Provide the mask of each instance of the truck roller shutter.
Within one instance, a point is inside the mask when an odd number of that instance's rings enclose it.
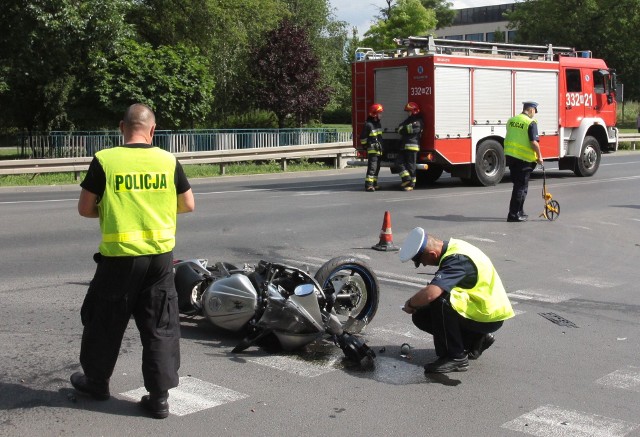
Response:
[[[482,69],[476,68],[473,73],[473,85],[474,101],[473,122],[477,125],[495,125],[497,124],[506,125],[507,120],[512,116],[512,75],[510,70],[486,69]]]
[[[532,100],[539,103],[539,113],[536,114],[535,118],[538,124],[538,130],[540,135],[558,135],[558,73],[555,71],[540,71],[536,72],[532,71],[515,71],[515,104],[516,114],[522,111],[522,102]]]
[[[394,132],[396,127],[407,117],[404,108],[407,102],[408,84],[408,71],[407,67],[400,67],[398,68],[384,68],[375,70],[375,102],[383,104],[384,112],[381,121],[383,130],[390,132]]]
[[[448,138],[469,137],[470,133],[470,72],[468,67],[457,67],[435,66],[435,79],[434,92],[436,113],[435,114],[435,133],[438,138]]]

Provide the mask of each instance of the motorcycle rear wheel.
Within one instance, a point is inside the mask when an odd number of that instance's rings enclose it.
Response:
[[[331,259],[321,266],[314,277],[324,291],[325,296],[335,292],[336,300],[333,309],[343,324],[351,317],[369,323],[377,312],[379,301],[379,284],[376,275],[364,261],[358,258],[350,256],[342,256]]]

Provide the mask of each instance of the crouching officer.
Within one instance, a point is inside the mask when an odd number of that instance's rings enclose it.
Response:
[[[468,359],[476,359],[494,343],[495,339],[492,333],[498,330],[506,319],[513,317],[514,313],[500,278],[489,258],[478,248],[462,240],[453,239],[442,241],[427,233],[418,226],[410,232],[401,248],[399,254],[401,262],[413,261],[416,267],[430,265],[438,267],[433,280],[405,302],[403,311],[412,315],[412,320],[416,327],[433,335],[435,350],[438,360],[425,365],[425,373],[441,373],[466,371],[468,367]]]
[[[367,171],[365,179],[365,190],[369,192],[374,192],[378,187],[377,180],[380,169],[382,153],[382,128],[380,120],[381,115],[384,109],[382,105],[378,103],[374,103],[369,110],[369,115],[365,123],[360,136],[361,144],[366,147],[368,160]]]
[[[76,372],[70,376],[71,383],[76,390],[99,400],[106,400],[110,398],[109,381],[115,367],[124,333],[132,315],[140,334],[142,346],[142,371],[145,387],[149,393],[141,398],[141,406],[156,419],[169,416],[168,390],[179,385],[178,371],[180,364],[178,298],[174,283],[173,266],[173,252],[178,214],[194,211],[195,205],[192,190],[180,164],[172,154],[151,145],[155,129],[155,116],[150,108],[142,104],[134,104],[128,108],[120,125],[125,145],[100,151],[96,154],[81,185],[82,189],[78,203],[78,211],[81,216],[99,219],[102,238],[96,260],[97,266],[79,314],[84,328],[81,342],[80,363],[84,372]]]
[[[401,186],[405,191],[411,191],[415,187],[416,181],[416,165],[417,155],[419,151],[421,138],[424,127],[424,123],[419,106],[413,102],[408,102],[404,109],[411,114],[398,126],[397,132],[401,134],[401,142],[403,149],[398,161],[399,175],[402,179]]]

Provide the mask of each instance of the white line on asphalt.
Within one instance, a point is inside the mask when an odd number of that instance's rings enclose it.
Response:
[[[621,437],[638,428],[639,424],[598,415],[594,415],[578,411],[562,409],[552,405],[544,405],[509,422],[505,423],[500,427],[541,437],[555,437],[559,436],[582,437]]]
[[[495,243],[495,240],[492,240],[487,238],[477,237],[472,235],[469,235],[461,237],[463,239],[479,241],[484,242]]]
[[[564,282],[580,285],[585,285],[594,287],[599,288],[612,288],[621,285],[620,283],[615,283],[601,280],[600,278],[588,277],[570,277],[564,278],[564,277],[559,279]]]
[[[375,273],[379,281],[403,285],[424,287],[429,281],[425,279],[396,274],[389,272],[382,272],[376,270]],[[289,263],[293,266],[300,266],[319,267],[327,260],[313,257],[306,257],[306,259],[319,261],[321,263],[310,263],[298,260],[288,259],[283,259],[283,262]]]
[[[169,401],[170,407],[170,413],[178,416],[182,416],[221,405],[248,397],[248,395],[195,378],[191,377],[179,377],[179,386],[169,391],[170,395]],[[138,401],[142,396],[147,394],[147,390],[143,387],[120,394],[123,397]]]
[[[508,297],[515,299],[538,301],[542,302],[553,303],[557,303],[565,301],[577,296],[579,295],[573,294],[547,294],[553,292],[534,290],[516,290],[508,293]]]
[[[14,201],[4,201],[0,202],[0,204],[19,204],[40,203],[48,203],[61,202],[65,202],[72,201],[77,202],[77,198],[73,199],[58,199],[40,200],[36,200]]]
[[[377,338],[380,337],[386,340],[393,341],[398,341],[398,338],[417,340],[423,340],[426,342],[432,342],[431,335],[416,328],[413,324],[398,322],[381,326],[367,330],[367,334],[374,336]],[[398,311],[402,311],[399,308]],[[400,314],[406,314],[402,312]]]
[[[330,372],[336,370],[340,360],[338,357],[330,357],[329,360],[321,363],[304,361],[293,356],[283,356],[273,355],[248,359],[248,361],[290,373],[305,377],[313,378]]]
[[[436,194],[420,196],[414,196],[391,199],[384,199],[383,202],[389,203],[410,201],[413,202],[421,200],[425,200],[441,198],[458,197],[473,196],[495,194],[500,193],[511,192],[513,188],[497,189],[492,186],[490,190],[482,191],[478,190],[472,191],[464,191],[453,193]],[[583,180],[572,182],[566,182],[554,185],[554,190],[561,187],[614,182],[618,182],[623,181],[640,179],[640,175],[623,177],[604,179],[599,179],[588,181]],[[533,188],[531,184],[529,188]]]
[[[623,369],[617,370],[596,380],[595,383],[616,388],[627,389],[636,392],[640,392],[640,367],[629,366]]]

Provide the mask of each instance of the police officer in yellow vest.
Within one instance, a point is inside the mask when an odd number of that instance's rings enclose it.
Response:
[[[152,417],[163,418],[169,415],[168,390],[178,385],[178,370],[180,365],[178,300],[173,277],[173,252],[178,214],[194,211],[195,205],[192,190],[181,166],[172,154],[151,145],[156,126],[154,112],[147,105],[135,104],[127,109],[120,124],[125,145],[100,151],[96,154],[81,185],[82,189],[78,203],[78,211],[81,216],[99,219],[102,236],[98,254],[94,256],[97,267],[81,309],[81,319],[84,327],[81,344],[80,361],[83,371],[71,375],[71,383],[77,391],[91,395],[95,399],[106,400],[110,397],[109,382],[117,360],[122,339],[131,315],[135,320],[143,346],[142,369],[145,387],[149,393],[141,398],[141,405]]]
[[[429,284],[421,289],[405,302],[403,311],[412,315],[413,323],[420,329],[433,335],[435,350],[438,360],[425,365],[425,373],[441,373],[466,371],[468,367],[468,359],[476,359],[496,341],[492,334],[503,325],[503,321],[515,316],[502,282],[491,261],[480,249],[462,240],[454,239],[443,241],[425,233],[424,229],[417,227],[410,232],[402,246],[399,254],[401,262],[413,261],[416,267],[430,265],[439,267],[433,279]]]
[[[504,150],[509,168],[513,186],[507,219],[508,222],[522,222],[527,221],[528,217],[524,212],[523,207],[527,194],[530,175],[535,166],[543,163],[539,142],[537,123],[534,117],[537,112],[538,102],[527,101],[523,103],[523,112],[507,120],[507,130],[504,142]]]

